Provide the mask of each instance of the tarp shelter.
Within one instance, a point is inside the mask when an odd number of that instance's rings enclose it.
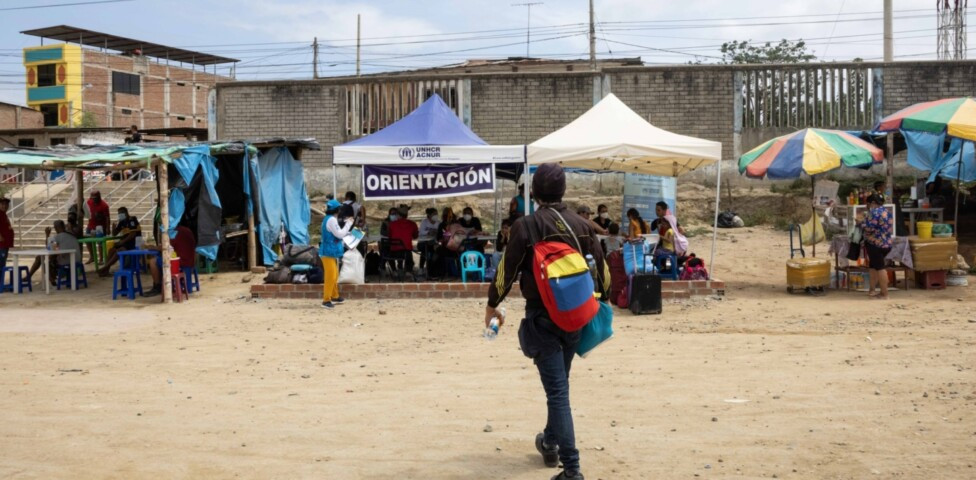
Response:
[[[721,143],[677,134],[655,127],[611,93],[588,111],[562,128],[534,142],[527,146],[527,162],[530,166],[557,162],[565,167],[675,177],[707,166],[719,164],[716,170],[716,198],[712,253],[708,268],[713,269],[721,179]]]
[[[68,146],[46,149],[0,149],[0,167],[28,168],[38,170],[70,170],[115,171],[147,168],[155,172],[160,183],[165,182],[171,194],[159,196],[161,226],[172,233],[179,222],[188,223],[197,234],[199,252],[212,259],[226,232],[221,219],[236,216],[244,220],[248,237],[250,266],[254,268],[256,259],[256,229],[262,225],[262,218],[277,220],[276,225],[284,226],[295,242],[303,239],[295,233],[304,231],[307,244],[308,202],[299,161],[303,149],[320,149],[315,139],[288,139],[277,137],[243,141],[200,143],[157,143],[130,145],[86,147]],[[287,195],[297,198],[303,195],[305,204],[304,223],[301,215],[283,214],[278,210],[283,204],[277,198]],[[275,159],[266,162],[269,181],[262,181],[259,151]],[[76,175],[77,203],[83,202],[83,175]],[[163,248],[168,244],[169,236],[162,236]],[[295,200],[287,203],[289,209],[294,210]],[[258,219],[252,212],[264,210]],[[164,286],[167,295],[170,290]]]
[[[363,169],[363,199],[430,198],[471,194],[494,190],[495,163],[524,163],[524,145],[489,145],[466,126],[438,95],[434,94],[416,109],[398,121],[375,133],[333,148],[334,165],[361,165]]]
[[[925,132],[901,130],[908,147],[907,163],[917,169],[930,172],[927,182],[932,182],[939,176],[945,178],[967,182],[976,181],[976,158],[974,158],[974,144],[957,138],[949,137],[944,133],[934,134]]]

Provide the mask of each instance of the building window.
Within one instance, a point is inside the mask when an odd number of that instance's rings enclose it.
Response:
[[[184,116],[177,116],[177,120],[182,121],[186,120],[186,117]]]
[[[35,147],[35,143],[34,139],[18,139],[18,147],[32,148]]]
[[[61,145],[65,144],[66,142],[64,137],[54,137],[50,139],[50,146],[54,146]]]
[[[140,95],[140,79],[139,75],[130,74],[122,72],[118,72],[112,71],[112,87],[114,93],[119,93],[136,95]]]
[[[124,115],[130,115],[132,114],[132,110],[130,109],[123,109],[125,108],[121,109],[121,114]]]
[[[40,87],[56,86],[56,64],[49,64],[47,65],[40,65],[37,67],[38,79],[37,86]]]
[[[53,126],[58,126],[58,104],[40,104],[40,110],[43,116],[44,127]]]

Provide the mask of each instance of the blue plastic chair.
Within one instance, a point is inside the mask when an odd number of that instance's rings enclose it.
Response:
[[[197,267],[195,266],[191,267],[181,267],[181,270],[184,276],[186,283],[188,293],[195,291],[200,292],[200,285]]]
[[[466,251],[460,256],[462,282],[467,283],[467,275],[470,273],[477,273],[481,282],[485,282],[485,270],[486,261],[484,255],[476,251]]]
[[[679,279],[679,271],[677,255],[673,253],[663,254],[654,258],[654,265],[656,269],[662,277],[671,277],[671,280],[676,281]],[[671,268],[667,270],[667,261],[670,261]]]
[[[57,290],[61,290],[62,285],[70,289],[71,287],[70,281],[71,275],[70,267],[67,265],[60,265],[58,268],[56,283]],[[86,288],[88,288],[87,278],[83,262],[76,262],[75,266],[76,270],[76,278],[79,289],[82,285]]]
[[[133,270],[121,269],[115,272],[113,279],[113,300],[116,300],[119,295],[134,300],[137,291],[141,296],[143,292],[140,276],[138,270]]]
[[[0,291],[13,292],[14,278],[14,268],[9,266],[3,268],[0,278],[4,279],[0,283]],[[29,279],[29,274],[30,268],[25,266],[20,266],[19,271],[17,276],[20,283],[20,291],[22,294],[25,290],[32,292],[32,285]]]

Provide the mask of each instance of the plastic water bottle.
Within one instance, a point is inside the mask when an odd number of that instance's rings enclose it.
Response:
[[[591,254],[587,254],[585,257],[591,276],[596,284],[597,281],[597,266],[594,258]]]
[[[496,340],[500,325],[499,319],[497,314],[490,319],[489,325],[484,332],[484,336],[487,340],[491,341]],[[505,317],[505,309],[501,307],[500,311],[502,316]]]

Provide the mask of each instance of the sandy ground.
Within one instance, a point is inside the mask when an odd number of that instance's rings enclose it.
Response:
[[[205,291],[183,305],[164,306],[149,300],[111,302],[108,281],[95,279],[89,291],[0,297],[0,478],[194,478],[265,478],[546,479],[558,471],[544,468],[531,443],[546,419],[544,397],[534,366],[518,350],[515,321],[504,327],[497,342],[481,338],[482,301],[355,301],[327,313],[310,301],[248,301],[241,273],[223,273],[203,282]],[[727,298],[669,303],[664,315],[635,317],[622,312],[616,318],[617,337],[585,359],[575,360],[572,378],[572,398],[584,472],[589,479],[786,478],[976,478],[976,287],[893,293],[890,302],[870,300],[861,294],[831,291],[822,298],[786,294],[783,283],[787,236],[768,229],[745,229],[721,236],[718,276],[728,281]],[[523,304],[514,299],[506,303],[513,318]],[[692,245],[705,252],[708,241],[696,236]]]

